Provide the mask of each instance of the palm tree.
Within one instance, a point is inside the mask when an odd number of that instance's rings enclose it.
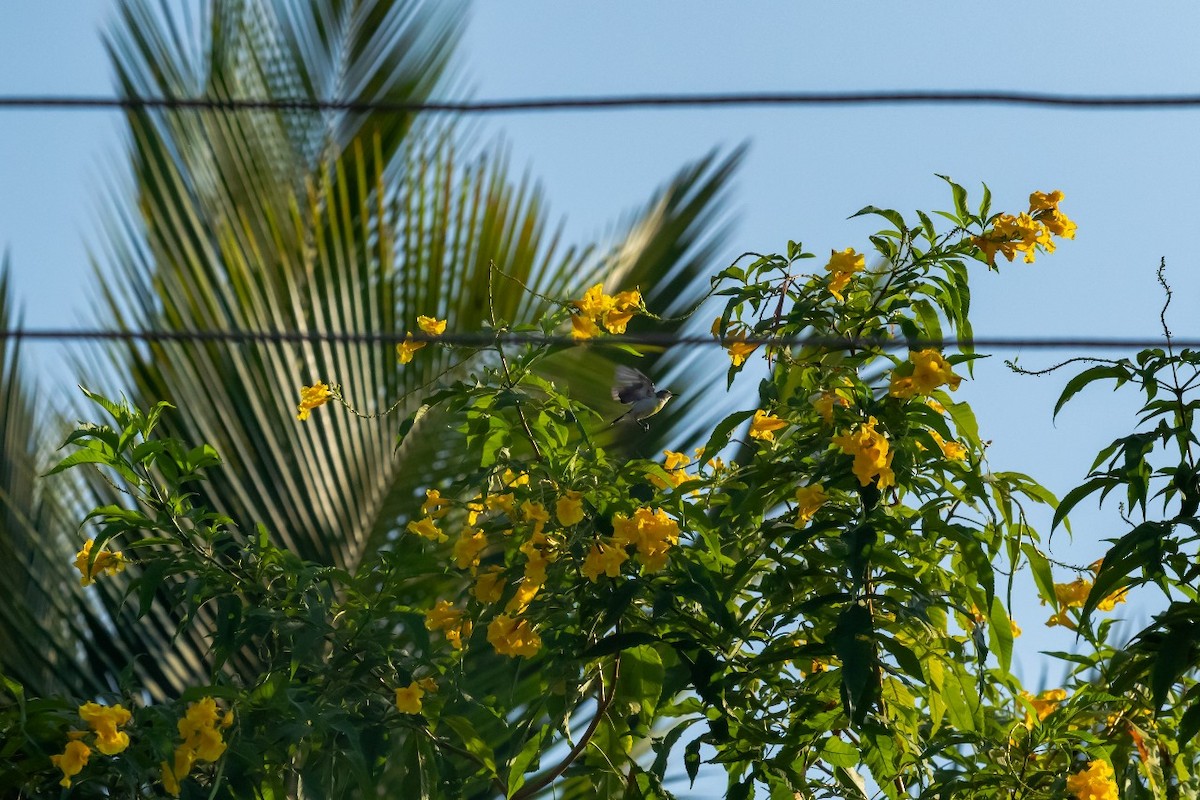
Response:
[[[449,319],[453,330],[476,331],[487,323],[489,285],[498,317],[532,320],[548,309],[544,297],[577,297],[593,282],[642,287],[649,307],[678,313],[703,297],[706,273],[726,228],[720,206],[742,153],[709,154],[678,172],[605,243],[566,247],[552,226],[541,189],[527,181],[513,183],[504,153],[482,147],[455,126],[406,113],[278,111],[167,111],[133,107],[126,112],[129,173],[113,180],[106,238],[97,250],[98,324],[123,330],[361,332],[403,334],[421,313]],[[301,342],[162,341],[115,344],[79,363],[89,385],[123,394],[140,407],[165,399],[178,409],[163,420],[162,434],[213,445],[225,461],[196,499],[244,524],[263,523],[274,538],[302,558],[351,570],[387,543],[420,503],[419,491],[461,471],[456,435],[434,415],[423,419],[393,453],[403,411],[369,421],[325,408],[305,424],[293,419],[299,385],[336,379],[356,408],[374,412],[454,369],[464,352],[428,347],[408,369],[381,343],[313,339]],[[453,91],[452,54],[464,22],[462,5],[406,0],[209,0],[198,10],[144,0],[122,0],[107,43],[120,93],[126,97],[196,97],[418,102]],[[0,351],[4,468],[0,473],[0,647],[0,671],[24,684],[29,694],[108,692],[132,679],[156,697],[174,697],[185,687],[206,680],[206,643],[196,630],[175,639],[176,618],[162,607],[139,619],[122,600],[119,582],[98,583],[96,595],[66,592],[82,508],[121,500],[106,483],[33,480],[49,457],[31,432],[59,422],[36,408],[13,353]],[[639,446],[648,450],[712,419],[719,405],[704,399],[710,384],[694,358],[667,353],[668,363],[689,371],[689,393]],[[557,381],[594,393],[605,354],[564,354],[552,367]],[[659,355],[639,364],[652,370]]]

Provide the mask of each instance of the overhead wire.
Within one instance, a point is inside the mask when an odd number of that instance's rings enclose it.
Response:
[[[710,346],[727,347],[734,343],[759,346],[786,347],[808,347],[837,350],[854,349],[883,349],[888,350],[938,348],[950,346],[965,348],[1091,350],[1139,350],[1170,346],[1177,350],[1200,349],[1200,339],[1166,338],[1073,337],[977,337],[960,340],[954,337],[942,338],[787,336],[730,336],[720,339],[713,336],[649,332],[608,336],[583,340],[570,336],[506,330],[448,333],[436,336],[423,333],[273,330],[181,330],[21,329],[0,330],[0,340],[31,341],[63,341],[220,342],[234,344],[324,342],[351,344],[398,344],[406,340],[462,347],[488,347],[500,344],[592,347],[635,345],[663,347],[678,346]]]
[[[486,114],[551,111],[624,110],[652,108],[699,108],[763,106],[927,105],[1019,105],[1058,109],[1108,109],[1131,110],[1200,108],[1200,94],[1144,95],[1088,95],[996,90],[934,90],[890,91],[872,90],[845,92],[746,92],[690,94],[643,94],[502,99],[475,101],[374,101],[297,98],[257,98],[54,96],[45,95],[0,96],[0,110],[85,110],[276,111]],[[733,342],[764,346],[807,346],[830,349],[865,348],[898,349],[958,344],[957,340],[920,340],[900,338],[754,337],[717,339],[713,337],[647,333],[606,337],[595,342],[583,342],[572,337],[508,331],[486,331],[432,336],[412,334],[412,340],[470,347],[489,346],[496,343],[562,345],[727,346]],[[257,331],[238,330],[184,331],[73,329],[17,329],[0,331],[0,340],[58,341],[81,340],[101,341],[271,343],[315,341],[397,344],[409,336],[383,332]],[[1109,350],[1147,349],[1167,345],[1164,339],[1067,337],[979,337],[960,344],[971,347]],[[1172,339],[1171,344],[1178,348],[1200,348],[1200,340]]]
[[[1104,95],[972,89],[968,90],[907,90],[730,92],[726,93],[657,93],[616,95],[516,98],[470,101],[432,100],[416,102],[406,101],[288,98],[134,97],[26,95],[0,96],[0,110],[118,110],[151,109],[209,111],[324,111],[402,113],[444,113],[462,115],[534,112],[733,107],[895,105],[1013,105],[1059,109],[1154,110],[1200,108],[1200,94],[1150,94]]]

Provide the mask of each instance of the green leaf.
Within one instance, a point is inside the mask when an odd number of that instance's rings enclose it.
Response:
[[[991,648],[996,654],[1001,669],[1006,673],[1010,670],[1013,644],[1013,632],[1010,618],[999,596],[993,596],[989,616],[989,632]]]
[[[702,737],[698,737],[691,741],[685,746],[684,755],[684,764],[686,773],[689,779],[689,788],[693,787],[701,762],[699,751],[702,744]]]
[[[855,602],[841,612],[831,637],[835,652],[842,664],[841,674],[841,689],[843,706],[847,714],[855,724],[860,724],[873,706],[878,693],[879,667],[876,646],[876,640],[871,613],[864,604]]]
[[[936,175],[940,178],[947,182],[951,188],[954,202],[955,212],[957,215],[957,221],[961,224],[966,224],[969,220],[971,216],[967,204],[967,194],[964,188],[954,182],[948,177],[944,175]]]
[[[699,460],[700,463],[705,463],[716,455],[728,444],[733,430],[746,420],[754,416],[755,411],[739,411],[729,415],[716,425],[705,446],[704,451]]]
[[[1088,368],[1074,376],[1068,381],[1055,405],[1052,416],[1055,418],[1064,405],[1081,390],[1091,383],[1099,380],[1110,379],[1115,379],[1119,385],[1130,379],[1129,370],[1115,364],[1105,364]]]
[[[655,720],[655,713],[662,692],[664,673],[662,658],[653,647],[644,645],[623,650],[621,657],[621,668],[614,702],[618,703],[618,708],[624,706],[626,715],[637,714],[645,726],[649,728]]]
[[[1147,577],[1162,575],[1165,554],[1164,539],[1170,536],[1172,527],[1169,522],[1149,521],[1137,526],[1116,541],[1106,554],[1081,612],[1084,618],[1088,618],[1098,605],[1124,584],[1127,578],[1136,570],[1141,569]]]
[[[47,472],[43,473],[42,477],[47,477],[82,464],[95,464],[112,465],[114,460],[112,455],[89,448],[76,451],[61,460]]]
[[[832,735],[823,742],[819,756],[823,760],[835,767],[841,767],[847,769],[854,769],[861,761],[858,748],[836,735]]]
[[[644,632],[622,632],[605,637],[584,652],[583,656],[586,660],[590,660],[645,645],[655,644],[661,641],[660,637]]]
[[[441,717],[439,722],[451,728],[459,737],[465,749],[481,761],[489,777],[495,777],[497,773],[493,751],[480,736],[471,720],[462,716],[450,715]]]
[[[902,234],[907,232],[907,227],[903,218],[898,212],[890,209],[883,209],[868,205],[851,216],[850,219],[860,216],[871,214],[882,217],[894,225],[897,231]]]
[[[542,752],[543,746],[550,736],[552,731],[549,725],[544,725],[522,745],[520,750],[510,761],[508,765],[507,795],[511,797],[515,792],[525,784],[525,775],[537,766]]]
[[[1108,477],[1096,477],[1088,480],[1084,483],[1070,490],[1059,502],[1053,516],[1051,530],[1055,529],[1062,523],[1073,508],[1089,495],[1101,489],[1107,490],[1119,484],[1117,479]]]
[[[1185,711],[1180,719],[1177,730],[1176,741],[1181,749],[1187,745],[1200,729],[1200,703],[1194,701]]]

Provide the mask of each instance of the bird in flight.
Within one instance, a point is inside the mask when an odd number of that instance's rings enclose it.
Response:
[[[611,423],[610,428],[629,416],[641,424],[644,429],[648,429],[650,425],[644,420],[659,412],[674,395],[670,390],[656,390],[654,383],[639,370],[622,365],[617,367],[614,385],[610,393],[613,399],[631,407]]]

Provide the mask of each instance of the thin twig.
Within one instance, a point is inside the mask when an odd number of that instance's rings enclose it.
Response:
[[[615,696],[620,667],[620,655],[619,651],[614,660],[612,682],[612,688],[607,694],[604,690],[603,674],[599,676],[600,691],[598,695],[596,713],[589,725],[571,751],[556,765],[523,785],[521,789],[512,795],[508,800],[522,800],[535,794],[561,776],[586,748],[599,726]]]
[[[494,276],[497,271],[494,261],[489,261],[488,299],[489,315],[492,326],[498,332],[494,345],[499,357],[508,388],[514,389],[515,387],[500,336],[504,331],[498,326],[494,308]],[[515,406],[519,420],[531,445],[536,459],[540,461],[543,457],[539,446],[526,417],[522,404],[518,401]]]

